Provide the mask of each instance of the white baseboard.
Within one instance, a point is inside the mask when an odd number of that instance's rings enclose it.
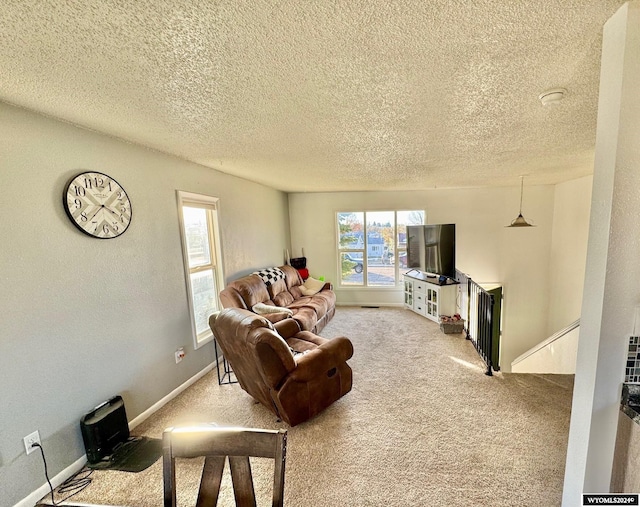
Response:
[[[51,482],[54,489],[56,488],[66,480],[81,470],[87,462],[86,454],[83,456],[52,478],[51,477]],[[22,500],[13,506],[15,507],[33,507],[37,502],[50,493],[49,485],[46,483],[40,487]]]
[[[213,362],[160,400],[128,423],[131,430],[143,422],[170,401],[212,370],[216,366],[216,362]],[[52,478],[51,482],[54,489],[83,468],[87,461],[86,455],[84,455]],[[48,493],[50,493],[49,485],[46,483],[40,487],[22,500],[15,504],[13,507],[32,507]]]
[[[389,302],[381,303],[352,302],[336,302],[335,306],[338,307],[340,306],[345,307],[374,307],[372,308],[378,307],[382,308],[383,307],[394,307],[398,308],[406,306],[403,302],[399,303],[393,303]]]
[[[129,422],[129,428],[132,430],[147,419],[157,411],[197,381],[212,370],[216,366],[216,362],[213,362],[170,393],[164,397],[142,413]]]

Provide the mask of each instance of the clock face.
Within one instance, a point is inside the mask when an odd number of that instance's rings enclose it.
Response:
[[[118,237],[125,232],[129,225],[132,217],[132,210],[131,203],[124,189],[112,178],[104,174],[96,172],[86,172],[77,175],[68,184],[63,195],[63,201],[66,213],[74,224],[83,232],[93,237],[107,239]]]

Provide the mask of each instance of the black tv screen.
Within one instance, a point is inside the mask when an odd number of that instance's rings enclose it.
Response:
[[[407,226],[407,267],[438,276],[442,275],[451,278],[455,278],[455,224],[435,224],[420,226]]]

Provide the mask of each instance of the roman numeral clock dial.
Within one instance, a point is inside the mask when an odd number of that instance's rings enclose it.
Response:
[[[63,195],[63,203],[67,214],[71,221],[84,233],[92,237],[103,239],[111,239],[119,236],[127,230],[132,218],[132,208],[128,195],[119,183],[108,175],[96,172],[84,172],[74,177],[67,185]]]

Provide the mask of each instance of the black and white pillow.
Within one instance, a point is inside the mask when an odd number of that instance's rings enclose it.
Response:
[[[267,268],[257,271],[253,273],[259,276],[267,286],[271,285],[281,279],[285,279],[285,273],[280,269],[276,267],[271,268]]]

